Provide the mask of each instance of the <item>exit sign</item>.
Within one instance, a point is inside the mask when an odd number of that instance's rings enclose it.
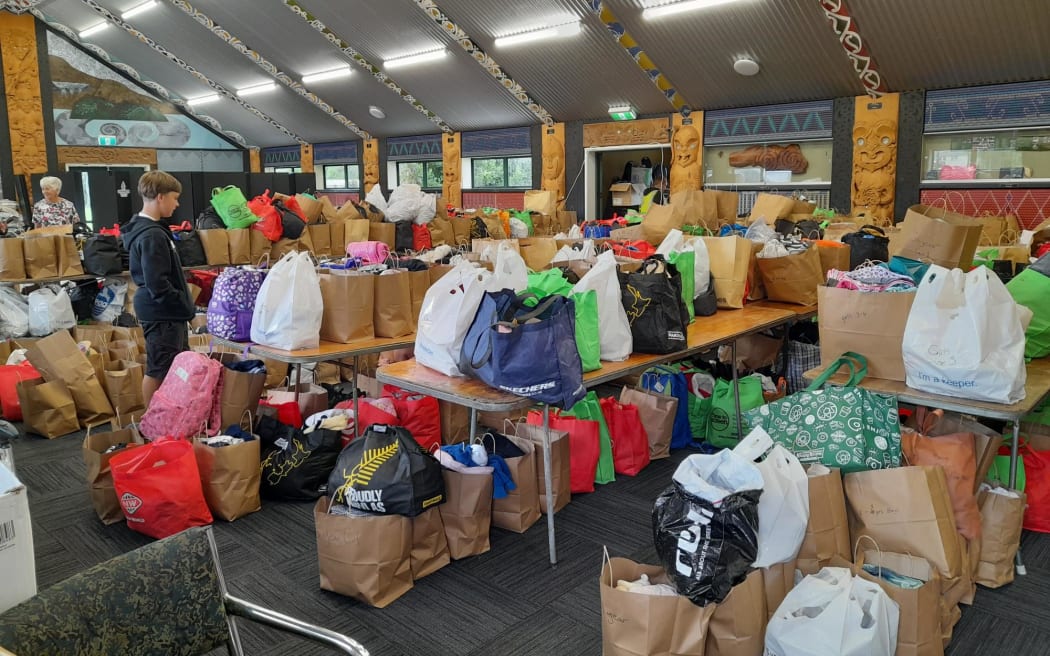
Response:
[[[113,135],[98,135],[98,146],[117,146],[117,137]]]

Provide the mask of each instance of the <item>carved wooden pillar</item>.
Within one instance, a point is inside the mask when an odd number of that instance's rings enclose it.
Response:
[[[564,201],[566,194],[565,155],[565,126],[563,122],[541,127],[543,134],[541,154],[542,158],[542,174],[541,189],[555,192],[555,195],[559,208]]]
[[[30,175],[36,173],[47,173],[48,169],[43,110],[37,54],[37,44],[34,18],[31,14],[16,15],[6,12],[0,12],[0,54],[2,58],[9,128],[9,138],[14,174],[25,176],[26,184],[30,185]]]
[[[377,138],[363,141],[363,150],[362,159],[364,170],[363,180],[364,184],[364,192],[367,194],[373,186],[379,183],[380,178],[379,147],[379,142]]]
[[[461,154],[461,133],[442,134],[442,162],[443,172],[442,201],[446,206],[451,205],[458,208],[462,207],[461,174],[462,163]]]
[[[866,96],[855,97],[851,201],[853,215],[863,213],[879,224],[891,224],[893,219],[896,173],[899,107],[899,93],[886,93],[876,100]]]
[[[262,172],[261,157],[261,150],[257,147],[249,148],[249,171],[253,173],[258,173]]]
[[[300,144],[300,167],[302,173],[314,173],[314,162],[312,144]]]
[[[703,112],[693,112],[687,117],[683,117],[681,113],[672,114],[673,135],[672,142],[672,161],[670,170],[669,193],[674,194],[682,191],[699,190],[703,182],[702,175],[703,137]]]

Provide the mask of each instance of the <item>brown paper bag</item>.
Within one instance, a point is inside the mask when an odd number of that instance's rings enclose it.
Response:
[[[60,380],[65,383],[76,404],[76,415],[83,426],[96,425],[110,419],[114,412],[90,362],[78,348],[68,332],[63,331],[42,339],[33,345],[27,352],[27,358],[46,380],[51,381]]]
[[[330,222],[325,224],[328,230],[329,249],[332,257],[343,257],[346,253],[345,246],[347,242],[346,235],[346,222]]]
[[[853,570],[856,575],[879,585],[889,598],[898,604],[900,611],[895,656],[924,656],[943,653],[941,618],[941,581],[937,571],[925,559],[903,554],[871,549],[858,554]],[[901,575],[912,577],[924,582],[920,588],[906,589],[890,583],[884,579],[867,573],[862,567],[866,563],[884,567]],[[862,540],[861,545],[868,541]]]
[[[34,236],[27,236],[22,239],[26,277],[31,279],[52,278],[58,276],[58,260],[55,248],[56,242],[50,235]]]
[[[738,309],[743,307],[747,286],[749,266],[752,248],[749,240],[739,237],[702,237],[708,250],[718,307],[723,308]]]
[[[228,230],[224,229],[206,229],[198,231],[208,265],[227,265],[231,264],[230,259]]]
[[[492,517],[492,507],[493,479],[491,471],[484,469],[485,473],[464,473],[443,469],[446,493],[446,502],[438,506],[443,524],[451,558],[455,560],[484,553],[490,550],[489,535]]]
[[[672,229],[681,229],[683,222],[683,217],[680,211],[674,205],[652,205],[641,224],[644,239],[654,245],[659,245]]]
[[[704,656],[709,623],[716,610],[714,603],[700,608],[683,595],[667,596],[648,595],[615,588],[619,581],[636,581],[644,574],[654,583],[669,583],[665,571],[660,566],[640,564],[625,558],[610,558],[603,566],[600,577],[600,589],[602,624],[602,656],[638,656],[647,655]]]
[[[981,223],[974,218],[940,208],[918,205],[909,208],[901,225],[901,234],[899,239],[891,241],[889,252],[890,256],[897,255],[919,261],[927,261],[949,268],[961,268],[966,271],[972,266],[974,254],[981,236]]]
[[[620,404],[637,405],[641,422],[648,436],[650,455],[650,459],[659,459],[669,457],[672,430],[677,410],[677,398],[653,393],[646,390],[624,386],[619,397]]]
[[[462,246],[469,245],[471,241],[471,232],[472,220],[464,217],[450,217],[450,222],[452,227],[456,246]]]
[[[764,634],[768,615],[766,607],[764,583],[762,570],[752,570],[743,582],[733,587],[726,599],[717,606],[710,622],[706,644],[706,656],[762,656],[764,649]]]
[[[684,225],[695,226],[700,226],[710,229],[717,227],[717,202],[713,196],[707,195],[702,190],[685,190],[670,195],[670,204],[680,212]]]
[[[831,563],[832,559],[837,557],[849,562],[852,558],[849,529],[841,474],[839,469],[829,469],[828,473],[821,475],[809,475],[808,481],[810,513],[805,536],[796,559],[796,568],[806,575],[815,573]]]
[[[991,588],[997,588],[1012,582],[1015,574],[1014,560],[1020,544],[1022,522],[1027,498],[1023,492],[1007,491],[1018,496],[1011,497],[988,490],[983,490],[977,495],[981,514],[982,530],[978,564],[975,579],[978,584]]]
[[[314,414],[325,411],[328,407],[328,400],[327,391],[321,386],[311,383],[301,383],[297,385],[291,384],[278,387],[266,391],[266,398],[269,403],[274,404],[295,402],[298,389],[298,403],[302,417],[307,418]]]
[[[868,376],[904,382],[905,376],[901,347],[903,334],[915,295],[906,293],[866,293],[850,290],[822,286],[817,289],[821,356],[821,362],[831,362],[845,352],[854,351],[866,357],[868,364]]]
[[[943,582],[943,593],[946,603],[953,605],[969,593],[968,575],[963,573],[967,566],[956,529],[944,471],[939,467],[909,466],[848,474],[844,479],[851,538],[855,543],[863,534],[873,538],[882,550],[925,558],[938,570]]]
[[[380,241],[386,243],[392,252],[395,249],[396,235],[396,226],[392,223],[387,223],[369,222],[368,241]]]
[[[820,266],[822,274],[826,275],[827,271],[834,269],[845,271],[849,271],[850,255],[850,246],[839,242],[832,242],[825,240],[821,240],[814,245],[818,252],[820,260]]]
[[[373,320],[375,280],[373,275],[338,271],[330,271],[319,276],[321,293],[324,305],[320,333],[320,338],[326,341],[344,343],[374,338]]]
[[[751,242],[751,254],[748,266],[747,283],[747,292],[746,301],[757,301],[766,299],[766,292],[762,276],[758,267],[758,260],[757,255],[763,249],[763,244],[756,242]]]
[[[306,227],[313,245],[313,253],[319,258],[333,256],[331,237],[331,230],[327,224],[311,224]]]
[[[576,211],[573,211],[558,209],[554,216],[557,232],[567,232],[574,226],[578,224],[578,220]]]
[[[825,229],[824,236],[824,241],[830,241],[841,242],[842,237],[857,231],[859,226],[856,223],[841,221],[842,217],[836,217],[836,223],[829,224]]]
[[[506,435],[507,439],[525,452],[524,456],[504,459],[516,488],[500,499],[492,499],[492,525],[501,528],[522,534],[541,518],[536,469],[535,445],[528,439],[514,435]]]
[[[224,366],[222,373],[222,390],[220,400],[221,426],[224,430],[228,426],[242,424],[246,418],[250,420],[257,412],[259,401],[263,393],[268,373],[255,373],[236,371]],[[225,353],[213,352],[208,356],[224,364],[236,362],[246,359],[257,359],[255,355],[243,356],[238,353]]]
[[[444,444],[454,444],[468,440],[470,435],[470,424],[469,411],[466,407],[461,405],[439,400],[439,410],[441,422],[442,440]]]
[[[137,342],[129,339],[114,339],[109,342],[106,347],[106,361],[111,362],[124,360],[134,362],[141,352]]]
[[[426,293],[430,286],[430,275],[429,270],[411,271],[405,270],[408,274],[412,312],[411,313],[413,332],[416,330],[418,318],[423,305]]]
[[[407,272],[398,271],[394,273],[386,273],[382,275],[373,275],[374,293],[373,316],[374,332],[376,337],[394,338],[413,334],[415,330],[415,321],[412,311],[411,289]]]
[[[120,444],[126,444],[125,450],[142,445],[143,441],[135,429],[122,429],[111,432],[92,433],[89,428],[83,442],[82,453],[87,470],[87,483],[93,506],[100,520],[107,525],[126,520],[124,512],[115,492],[108,460],[124,450],[109,453],[103,453],[111,447]]]
[[[767,616],[767,621],[773,616],[789,592],[794,588],[795,582],[794,576],[797,563],[793,560],[788,562],[778,563],[762,569],[762,576]]]
[[[293,239],[283,238],[276,242],[273,242],[270,248],[269,259],[270,263],[276,263],[285,255],[290,252],[300,252],[305,250],[309,250],[301,239]],[[304,231],[304,235],[308,234]]]
[[[321,497],[314,508],[321,589],[349,596],[378,608],[386,607],[413,587],[411,556],[413,541],[411,519],[400,515],[355,517],[328,514],[330,498]]]
[[[5,238],[0,240],[0,280],[10,281],[13,280],[22,280],[26,279],[26,273],[23,248],[24,239],[20,238]]]
[[[439,508],[433,507],[410,519],[413,539],[410,559],[412,576],[413,580],[418,580],[449,564],[450,560],[448,545],[444,530]]]
[[[739,192],[716,190],[704,193],[715,194],[715,199],[717,207],[718,219],[718,223],[736,223],[739,215]]]
[[[238,444],[217,447],[209,446],[199,439],[193,439],[193,446],[205,499],[213,515],[217,518],[231,521],[261,509],[259,490],[261,474],[260,461],[260,440],[256,439]]]
[[[253,263],[251,245],[251,230],[246,228],[244,229],[235,229],[227,230],[229,257],[231,264],[246,264]]]
[[[758,269],[761,275],[767,298],[771,300],[808,306],[817,304],[817,291],[825,281],[817,248],[811,247],[800,253],[774,258],[757,258]]]
[[[370,228],[371,222],[363,219],[355,219],[344,222],[344,253],[346,244],[356,242],[370,241]]]
[[[524,204],[523,209],[526,211],[533,211],[550,216],[554,216],[557,211],[557,200],[555,192],[547,190],[527,190],[524,194]]]
[[[551,456],[552,497],[555,514],[571,501],[571,471],[570,446],[567,432],[550,428]],[[546,495],[547,486],[545,480],[545,460],[543,448],[544,430],[543,426],[534,426],[521,421],[513,425],[506,434],[528,439],[535,446],[537,487],[541,512],[546,514],[548,510]]]
[[[338,221],[343,221],[360,220],[364,219],[356,206],[353,202],[348,200],[337,210],[335,218]]]
[[[16,391],[22,411],[25,428],[29,431],[51,439],[75,432],[80,429],[75,403],[66,385],[60,380],[46,382],[41,378],[16,382]]]
[[[258,265],[264,258],[268,258],[273,244],[269,240],[260,230],[248,229],[250,261],[253,264]]]
[[[447,218],[441,217],[435,217],[427,226],[431,236],[432,246],[447,245],[452,246],[456,246],[455,235],[451,222]]]
[[[432,266],[428,269],[429,281],[430,287],[434,284],[443,276],[454,268],[452,265],[447,265],[437,264]]]
[[[322,201],[314,197],[303,194],[296,194],[295,199],[299,205],[308,222],[315,225],[321,217],[324,207]]]
[[[519,251],[527,266],[531,270],[536,271],[540,271],[548,267],[559,248],[555,240],[549,237],[530,237],[532,238],[519,239]]]
[[[74,238],[70,235],[53,235],[55,247],[58,274],[60,277],[77,276],[84,274],[81,259]]]
[[[793,198],[777,194],[759,193],[749,215],[748,225],[761,217],[771,228],[778,218],[786,218],[794,211],[795,203]]]
[[[106,363],[103,377],[106,393],[113,407],[121,414],[129,413],[145,408],[142,386],[144,371],[143,366],[133,361],[117,360]]]

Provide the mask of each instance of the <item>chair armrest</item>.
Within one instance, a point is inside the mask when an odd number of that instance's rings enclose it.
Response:
[[[328,645],[353,656],[369,656],[369,652],[358,642],[344,635],[291,617],[228,594],[224,598],[225,608],[229,614],[241,617],[291,633],[297,634],[305,638]]]

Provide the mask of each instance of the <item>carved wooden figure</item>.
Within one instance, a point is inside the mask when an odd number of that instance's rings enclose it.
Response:
[[[876,223],[885,225],[893,222],[895,191],[899,102],[899,94],[884,94],[877,102],[866,96],[856,97],[855,102],[855,114],[853,134],[853,158],[851,198],[853,215],[864,213]]]
[[[551,126],[541,128],[543,132],[542,147],[542,174],[541,189],[555,192],[556,201],[560,204],[566,196],[565,163],[564,132],[564,123],[558,123]]]
[[[679,192],[700,189],[702,183],[701,162],[702,137],[700,132],[693,123],[676,128],[672,141],[672,162],[670,170],[669,191],[673,195]]]
[[[451,205],[455,207],[462,207],[461,174],[461,142],[459,133],[442,135],[442,162],[443,178],[442,193],[444,205]]]
[[[373,186],[379,183],[380,177],[379,152],[379,143],[377,139],[372,139],[363,141],[363,174],[364,192],[367,194]]]
[[[31,14],[15,15],[0,11],[0,54],[3,60],[3,68],[13,169],[15,174],[24,176],[28,179],[31,173],[47,173],[48,167],[40,84],[39,67],[36,55],[37,47],[34,18]]]
[[[314,158],[313,149],[311,144],[300,144],[300,168],[303,173],[314,173]]]

